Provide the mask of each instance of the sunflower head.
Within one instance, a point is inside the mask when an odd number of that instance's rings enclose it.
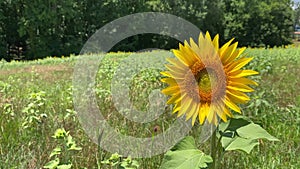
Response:
[[[258,72],[251,70],[242,70],[241,68],[243,67],[253,59],[245,57],[242,54],[246,48],[237,48],[238,42],[232,44],[233,38],[228,42],[219,48],[219,37],[217,34],[212,41],[210,34],[207,32],[204,36],[201,32],[197,43],[196,44],[192,38],[189,44],[186,40],[183,45],[179,44],[179,49],[173,50],[173,52],[176,58],[167,58],[168,64],[166,65],[167,71],[160,73],[166,77],[161,80],[170,86],[162,90],[163,94],[171,96],[167,103],[170,104],[174,104],[173,113],[178,113],[178,117],[186,114],[186,120],[192,118],[192,122],[193,126],[198,116],[200,124],[204,123],[205,119],[207,119],[209,123],[218,124],[218,118],[220,118],[226,122],[228,117],[232,117],[233,116],[230,109],[241,114],[241,111],[237,104],[245,103],[251,99],[244,93],[255,91],[247,85],[257,85],[257,83],[245,77],[248,76],[258,74]]]

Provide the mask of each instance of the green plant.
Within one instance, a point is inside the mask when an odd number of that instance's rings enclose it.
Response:
[[[53,169],[70,169],[72,166],[72,156],[71,156],[74,152],[75,151],[79,151],[83,148],[77,146],[71,135],[63,129],[57,129],[55,133],[52,137],[55,138],[58,143],[58,145],[54,148],[49,157],[54,159],[45,164],[44,168]]]
[[[0,168],[41,168],[49,161],[54,159],[53,156],[50,160],[49,155],[58,144],[51,137],[55,129],[63,127],[72,133],[73,139],[80,142],[82,149],[79,153],[72,155],[73,163],[72,168],[76,169],[82,166],[93,169],[99,166],[105,169],[104,164],[99,164],[102,160],[108,158],[105,151],[92,142],[84,132],[73,112],[68,116],[66,110],[74,111],[72,103],[68,102],[68,97],[72,97],[68,90],[72,84],[72,69],[68,69],[74,64],[75,57],[90,57],[86,55],[61,58],[49,58],[31,61],[22,61],[2,62],[0,66],[0,161]],[[259,139],[259,145],[254,147],[249,155],[240,151],[226,151],[220,166],[225,169],[254,169],[258,168],[267,169],[295,169],[300,168],[300,108],[300,85],[299,80],[300,48],[290,47],[288,48],[276,48],[270,49],[258,48],[246,49],[247,55],[255,57],[246,68],[257,70],[261,73],[254,80],[259,83],[249,105],[256,102],[256,98],[266,100],[271,106],[267,106],[262,100],[260,106],[255,103],[252,108],[247,105],[243,108],[243,114],[250,115],[251,120],[258,123],[270,133],[280,139],[280,143],[274,142],[269,142],[264,139]],[[141,125],[131,122],[117,112],[110,104],[110,80],[122,59],[128,57],[131,53],[109,53],[101,63],[96,85],[98,99],[101,111],[116,131],[127,133],[134,136],[145,137],[151,137],[154,125],[159,125],[162,133],[169,128],[166,124],[172,124],[176,117],[170,115],[170,107],[156,120],[151,123]],[[28,99],[31,92],[46,91],[44,106],[39,108],[41,113],[47,114],[46,124],[38,130],[27,129],[24,133],[22,125],[27,114],[21,111],[31,103]],[[149,158],[137,159],[140,169],[158,169],[162,162],[164,155],[160,155]],[[141,88],[138,83],[143,82],[143,88],[159,87],[152,84],[146,72],[140,72],[132,82],[132,94]],[[195,139],[196,146],[205,153],[209,153],[209,142],[202,143]],[[199,138],[201,134],[201,127],[194,127],[191,132],[191,136]],[[31,68],[34,64],[37,72],[41,72],[37,78],[31,81]],[[62,68],[61,73],[50,70],[58,66]],[[134,104],[139,105],[146,101],[138,98]],[[281,71],[282,66],[286,66],[287,71]],[[66,123],[61,122],[66,116]],[[261,92],[265,93],[259,97]],[[130,96],[135,100],[135,96]],[[257,115],[253,112],[258,111]],[[98,154],[106,154],[101,156]]]
[[[241,116],[236,116],[235,118],[231,118],[227,123],[222,122],[217,128],[214,132],[211,139],[211,156],[206,155],[195,146],[195,142],[193,137],[189,136],[180,141],[172,150],[167,152],[162,163],[161,169],[170,169],[175,167],[175,166],[179,169],[193,169],[206,168],[208,167],[214,169],[221,167],[220,164],[223,157],[225,153],[231,151],[236,150],[240,150],[245,152],[249,154],[253,148],[259,144],[259,140],[264,139],[271,141],[279,141],[278,139],[272,136],[265,130],[260,126],[254,123],[249,119],[245,117]]]
[[[124,158],[120,155],[116,153],[113,153],[110,158],[105,160],[101,161],[101,164],[108,167],[118,169],[137,169],[139,167],[139,163],[135,160],[131,159],[131,157]]]
[[[27,128],[34,124],[38,123],[42,123],[45,118],[47,118],[47,114],[43,112],[44,107],[46,99],[46,97],[45,99],[46,94],[44,91],[40,91],[36,93],[30,93],[28,97],[29,102],[27,106],[21,111],[26,114],[24,117],[22,126],[25,128]]]

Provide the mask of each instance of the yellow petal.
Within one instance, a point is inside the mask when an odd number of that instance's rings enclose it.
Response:
[[[172,76],[169,72],[165,71],[166,72],[160,72],[161,75],[168,77],[172,77]]]
[[[227,122],[227,118],[225,113],[224,110],[224,106],[217,106],[217,107],[216,111],[219,117],[225,122]]]
[[[234,72],[230,72],[229,75],[235,77],[233,78],[238,78],[248,76],[255,75],[259,73],[253,70],[238,70]]]
[[[233,114],[229,111],[231,110],[228,110],[225,106],[224,108],[224,112],[227,116],[232,117],[233,117]]]
[[[246,47],[245,47],[235,50],[223,64],[226,66],[231,63],[243,53],[246,49]]]
[[[163,78],[162,77],[161,82],[166,83],[170,85],[175,86],[177,85],[178,87],[178,85],[175,79],[173,78]]]
[[[198,44],[199,48],[203,48],[203,46],[201,46],[205,44],[205,39],[202,33],[200,33],[198,40]]]
[[[209,107],[209,110],[207,115],[207,119],[210,124],[213,120],[213,118],[215,111],[215,107],[212,103]]]
[[[214,37],[213,42],[213,44],[215,48],[216,51],[220,50],[219,49],[219,34],[218,34]]]
[[[252,92],[255,90],[251,88],[246,85],[239,83],[234,83],[230,82],[227,87],[228,88],[232,90],[235,90],[243,92]]]
[[[200,53],[199,47],[194,41],[191,37],[190,39],[190,42],[192,50],[194,51],[197,56],[198,60],[197,58],[198,62],[200,59],[201,51]]]
[[[177,67],[179,67],[179,68],[184,70],[188,68],[187,66],[178,60],[174,58],[169,58],[171,57],[165,59],[167,60],[167,61]]]
[[[168,95],[172,95],[172,94],[177,92],[180,91],[180,87],[178,86],[170,86],[166,88],[161,91],[163,94]]]
[[[233,37],[231,40],[226,43],[221,47],[219,51],[219,55],[222,56],[225,51],[234,39]]]
[[[181,62],[182,63],[186,66],[189,66],[190,61],[188,60],[184,53],[181,52],[181,51],[183,47],[180,43],[179,48],[180,46],[180,50],[172,50],[172,51],[174,54]]]
[[[173,72],[177,72],[183,74],[187,71],[186,70],[181,68],[174,65],[166,64],[165,67],[169,70]]]
[[[229,72],[233,72],[240,69],[250,62],[250,61],[254,59],[252,58],[243,58],[241,59],[240,59],[233,63],[228,67]]]
[[[167,104],[177,103],[181,100],[182,96],[181,98],[181,92],[179,91],[173,95],[172,96],[167,102]]]
[[[199,110],[199,123],[202,125],[203,124],[209,109],[208,110],[208,106],[205,102],[204,104],[202,104]]]
[[[239,91],[228,89],[227,88],[226,92],[230,93],[236,97],[245,101],[249,101],[250,100],[249,96],[248,96],[244,93]]]
[[[181,103],[179,102],[174,104],[176,105],[174,106],[172,114],[173,114],[180,111],[181,107]]]
[[[247,85],[254,85],[259,86],[257,85],[259,84],[254,81],[247,78],[229,78],[229,85],[232,83],[241,83]]]
[[[179,49],[180,53],[176,53],[176,54],[174,53],[176,57],[180,60],[184,60],[185,64],[185,65],[190,66],[193,64],[193,55],[189,49],[190,47],[187,41],[184,41],[184,46],[180,44],[179,47]]]
[[[238,42],[237,42],[233,44],[228,47],[224,52],[220,54],[221,60],[224,65],[227,65],[225,64],[228,59],[230,59],[230,58],[234,52],[235,52],[238,45]]]
[[[195,113],[197,114],[197,112],[194,111],[197,109],[197,105],[199,104],[192,102],[189,110],[187,111],[186,116],[186,120],[190,119]]]
[[[189,66],[193,65],[195,62],[199,61],[199,57],[196,53],[188,43],[187,41],[184,41],[184,45],[186,45],[182,48],[182,52],[185,53],[186,56],[189,61]],[[198,49],[200,48],[195,48]]]
[[[212,41],[211,38],[211,37],[208,31],[207,30],[205,37],[207,40]]]
[[[213,119],[212,119],[215,126],[219,125],[218,124],[218,119],[215,113],[213,115]]]
[[[161,73],[162,75],[176,79],[184,79],[186,72],[182,71],[168,70],[170,71],[163,72]]]
[[[240,97],[240,96],[235,94],[235,93],[228,91],[226,91],[227,95],[227,96],[232,102],[240,104],[243,103],[243,104],[249,101],[249,98]],[[247,95],[246,97],[248,97]]]
[[[193,114],[192,121],[192,125],[194,125],[196,118],[197,118],[200,106],[200,103],[198,103],[197,105],[196,103],[196,108]]]
[[[189,107],[191,103],[192,99],[191,99],[187,96],[185,95],[182,100],[181,103],[181,108],[179,112],[178,113],[177,117],[179,117],[186,113],[189,108]]]
[[[239,107],[234,103],[226,96],[225,97],[225,102],[226,106],[227,106],[231,109],[239,113],[241,113],[241,111]]]

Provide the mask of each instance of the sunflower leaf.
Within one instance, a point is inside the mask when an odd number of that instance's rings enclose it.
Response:
[[[248,139],[266,139],[270,141],[279,141],[278,139],[271,135],[264,129],[260,126],[256,124],[252,123],[251,123],[247,125],[238,129],[237,130],[238,135],[241,137]]]
[[[226,147],[225,149],[226,151],[235,150],[240,150],[244,151],[249,154],[254,147],[259,144],[258,140],[254,140],[242,138],[241,137],[229,138],[224,137],[224,139],[222,139],[222,145]]]
[[[171,149],[172,151],[181,150],[196,149],[197,149],[194,138],[190,136],[188,136],[183,139]]]
[[[261,139],[266,139],[270,141],[279,141],[278,139],[271,135],[265,130],[260,126],[254,123],[249,119],[245,117],[241,116],[236,117],[232,119],[226,123],[221,123],[219,127],[219,138],[221,135],[221,143],[225,151],[236,150],[240,150],[244,151],[249,154],[254,147],[259,144],[258,140]]]
[[[187,149],[189,150],[171,151],[167,152],[165,155],[161,166],[160,169],[199,169],[208,167],[208,163],[210,163],[213,161],[211,157],[210,156],[205,154],[199,150],[195,149]]]
[[[219,127],[219,130],[223,132],[228,131],[236,131],[237,129],[247,125],[251,123],[251,122],[253,123],[252,121],[245,117],[241,116],[236,116],[236,117],[231,119],[226,123],[221,123]]]
[[[213,160],[210,156],[205,154],[196,148],[195,141],[193,137],[188,136],[182,140],[176,145],[174,147],[172,150],[168,151],[165,155],[161,166],[160,169],[196,169],[207,168],[209,162],[210,164]]]

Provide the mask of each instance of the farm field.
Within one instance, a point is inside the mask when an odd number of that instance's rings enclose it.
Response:
[[[56,157],[63,163],[72,164],[73,168],[115,168],[104,162],[111,157],[111,153],[105,151],[92,142],[83,129],[76,115],[73,104],[72,87],[73,68],[77,57],[91,57],[89,56],[72,56],[63,58],[48,58],[41,60],[25,62],[10,62],[0,61],[0,168],[41,168]],[[300,168],[300,74],[300,48],[291,47],[267,49],[260,48],[247,49],[245,53],[250,57],[255,57],[247,67],[259,72],[260,74],[251,78],[260,84],[251,95],[251,101],[242,107],[243,113],[259,124],[272,135],[278,138],[280,142],[271,142],[264,140],[260,140],[260,145],[256,147],[249,155],[243,152],[228,152],[222,162],[221,168],[228,169],[234,168],[241,169],[295,169]],[[123,134],[139,137],[150,137],[167,129],[170,124],[175,120],[177,116],[172,116],[170,106],[157,120],[143,124],[139,124],[122,117],[113,106],[110,89],[111,81],[119,63],[130,55],[130,53],[110,53],[105,55],[99,67],[96,80],[96,89],[97,101],[103,115],[115,130]],[[161,76],[158,70],[150,69],[139,72],[132,80],[130,90],[130,98],[138,109],[145,110],[148,106],[148,96],[152,89],[164,89],[164,84],[160,82]],[[159,167],[164,155],[159,155],[151,158],[139,159],[134,159],[139,165],[139,169],[155,169]],[[57,129],[64,129],[72,139],[67,141],[73,143],[75,149],[71,150],[65,147],[65,140],[53,136]],[[199,138],[199,124],[197,123],[189,134]],[[201,144],[198,141],[197,146],[205,152],[209,152],[208,143]],[[50,157],[56,147],[62,148],[59,154]],[[161,130],[154,133],[152,129],[159,125]]]

